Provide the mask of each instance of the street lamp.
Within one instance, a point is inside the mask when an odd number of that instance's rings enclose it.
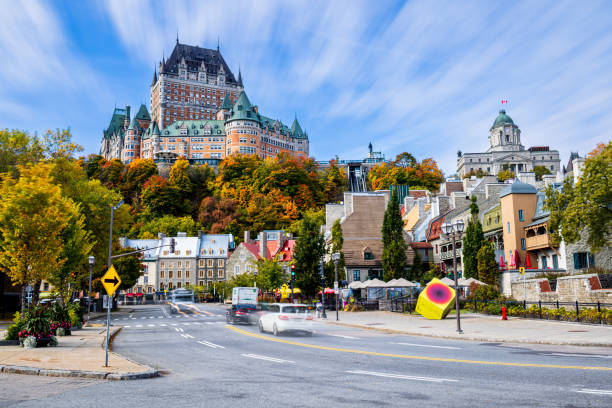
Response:
[[[334,261],[335,271],[335,277],[334,288],[336,304],[336,320],[338,321],[339,320],[338,313],[339,315],[338,306],[338,287],[339,289],[338,280],[338,261],[340,260],[341,256],[340,252],[336,252],[331,255],[331,256],[333,263]]]
[[[322,311],[321,318],[323,319],[327,319],[327,316],[325,310],[325,284],[324,265],[323,258],[322,258],[319,265],[320,269],[321,283],[321,297]]]
[[[256,281],[257,275],[257,270],[255,270],[253,271],[254,281],[254,287],[258,288],[257,287]]]
[[[455,286],[456,296],[455,295],[456,305],[457,333],[461,334],[462,333],[460,321],[460,313],[459,294],[458,287],[457,268],[456,261],[455,242],[456,238],[460,238],[462,233],[464,229],[464,223],[462,219],[457,219],[454,224],[446,223],[442,224],[441,229],[445,236],[451,238],[452,242],[453,273],[454,273]]]
[[[89,267],[89,280],[88,301],[88,308],[87,321],[89,322],[90,318],[91,302],[91,297],[92,273],[92,269],[95,262],[95,258],[93,255],[88,257]]]

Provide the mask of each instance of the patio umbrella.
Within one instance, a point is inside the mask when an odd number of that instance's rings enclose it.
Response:
[[[468,280],[462,277],[458,279],[458,286],[469,286],[469,283],[466,284],[466,283]]]
[[[466,279],[465,282],[467,285],[468,286],[472,284],[473,283],[475,283],[479,285],[487,285],[487,284],[478,280],[474,278],[468,278],[470,279]]]
[[[393,282],[393,286],[389,285],[392,281],[388,282],[387,285],[389,287],[403,288],[404,287],[413,287],[417,286],[416,284],[403,278],[399,278],[401,279],[396,279],[394,283]]]
[[[325,288],[325,294],[335,294],[334,289],[330,288]],[[320,296],[321,292],[321,291],[319,291],[318,293]]]
[[[518,251],[518,250],[515,249],[515,265],[516,267],[520,267],[521,261],[520,262],[520,257]]]
[[[499,268],[502,270],[506,268],[505,262],[503,256],[500,255]]]
[[[361,288],[366,288],[385,287],[386,285],[386,283],[380,280],[375,278],[376,279],[372,279],[365,282],[361,285]]]
[[[526,269],[530,269],[532,268],[530,260],[530,257],[527,253],[526,256]]]
[[[349,286],[350,289],[360,289],[362,286],[362,282],[360,281],[354,281],[350,283]]]
[[[442,278],[440,281],[448,286],[453,286],[454,288],[455,283],[454,281],[447,277]]]

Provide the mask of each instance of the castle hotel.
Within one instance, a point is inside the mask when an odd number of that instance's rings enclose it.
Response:
[[[171,163],[181,156],[187,158],[190,163],[217,165],[222,159],[233,154],[255,154],[263,158],[274,157],[281,152],[305,159],[309,154],[309,143],[307,133],[303,131],[296,117],[290,128],[281,122],[262,115],[256,105],[252,105],[243,88],[241,73],[235,78],[221,54],[219,48],[215,50],[181,44],[177,41],[169,60],[162,60],[154,73],[150,89],[151,114],[143,103],[132,120],[129,105],[124,109],[115,108],[109,126],[103,132],[100,154],[107,160],[118,159],[127,164],[137,158],[152,159],[158,163]]]

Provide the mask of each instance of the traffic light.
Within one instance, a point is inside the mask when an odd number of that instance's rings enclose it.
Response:
[[[294,279],[295,277],[295,266],[293,263],[291,266],[291,279]]]
[[[175,242],[174,238],[170,238],[170,253],[174,253],[175,251]]]

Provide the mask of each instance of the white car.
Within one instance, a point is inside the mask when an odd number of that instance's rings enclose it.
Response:
[[[309,336],[312,336],[312,327],[313,315],[309,313],[307,307],[299,304],[280,304],[268,304],[260,319],[258,325],[260,332],[270,331],[277,336],[283,332],[301,332]]]

